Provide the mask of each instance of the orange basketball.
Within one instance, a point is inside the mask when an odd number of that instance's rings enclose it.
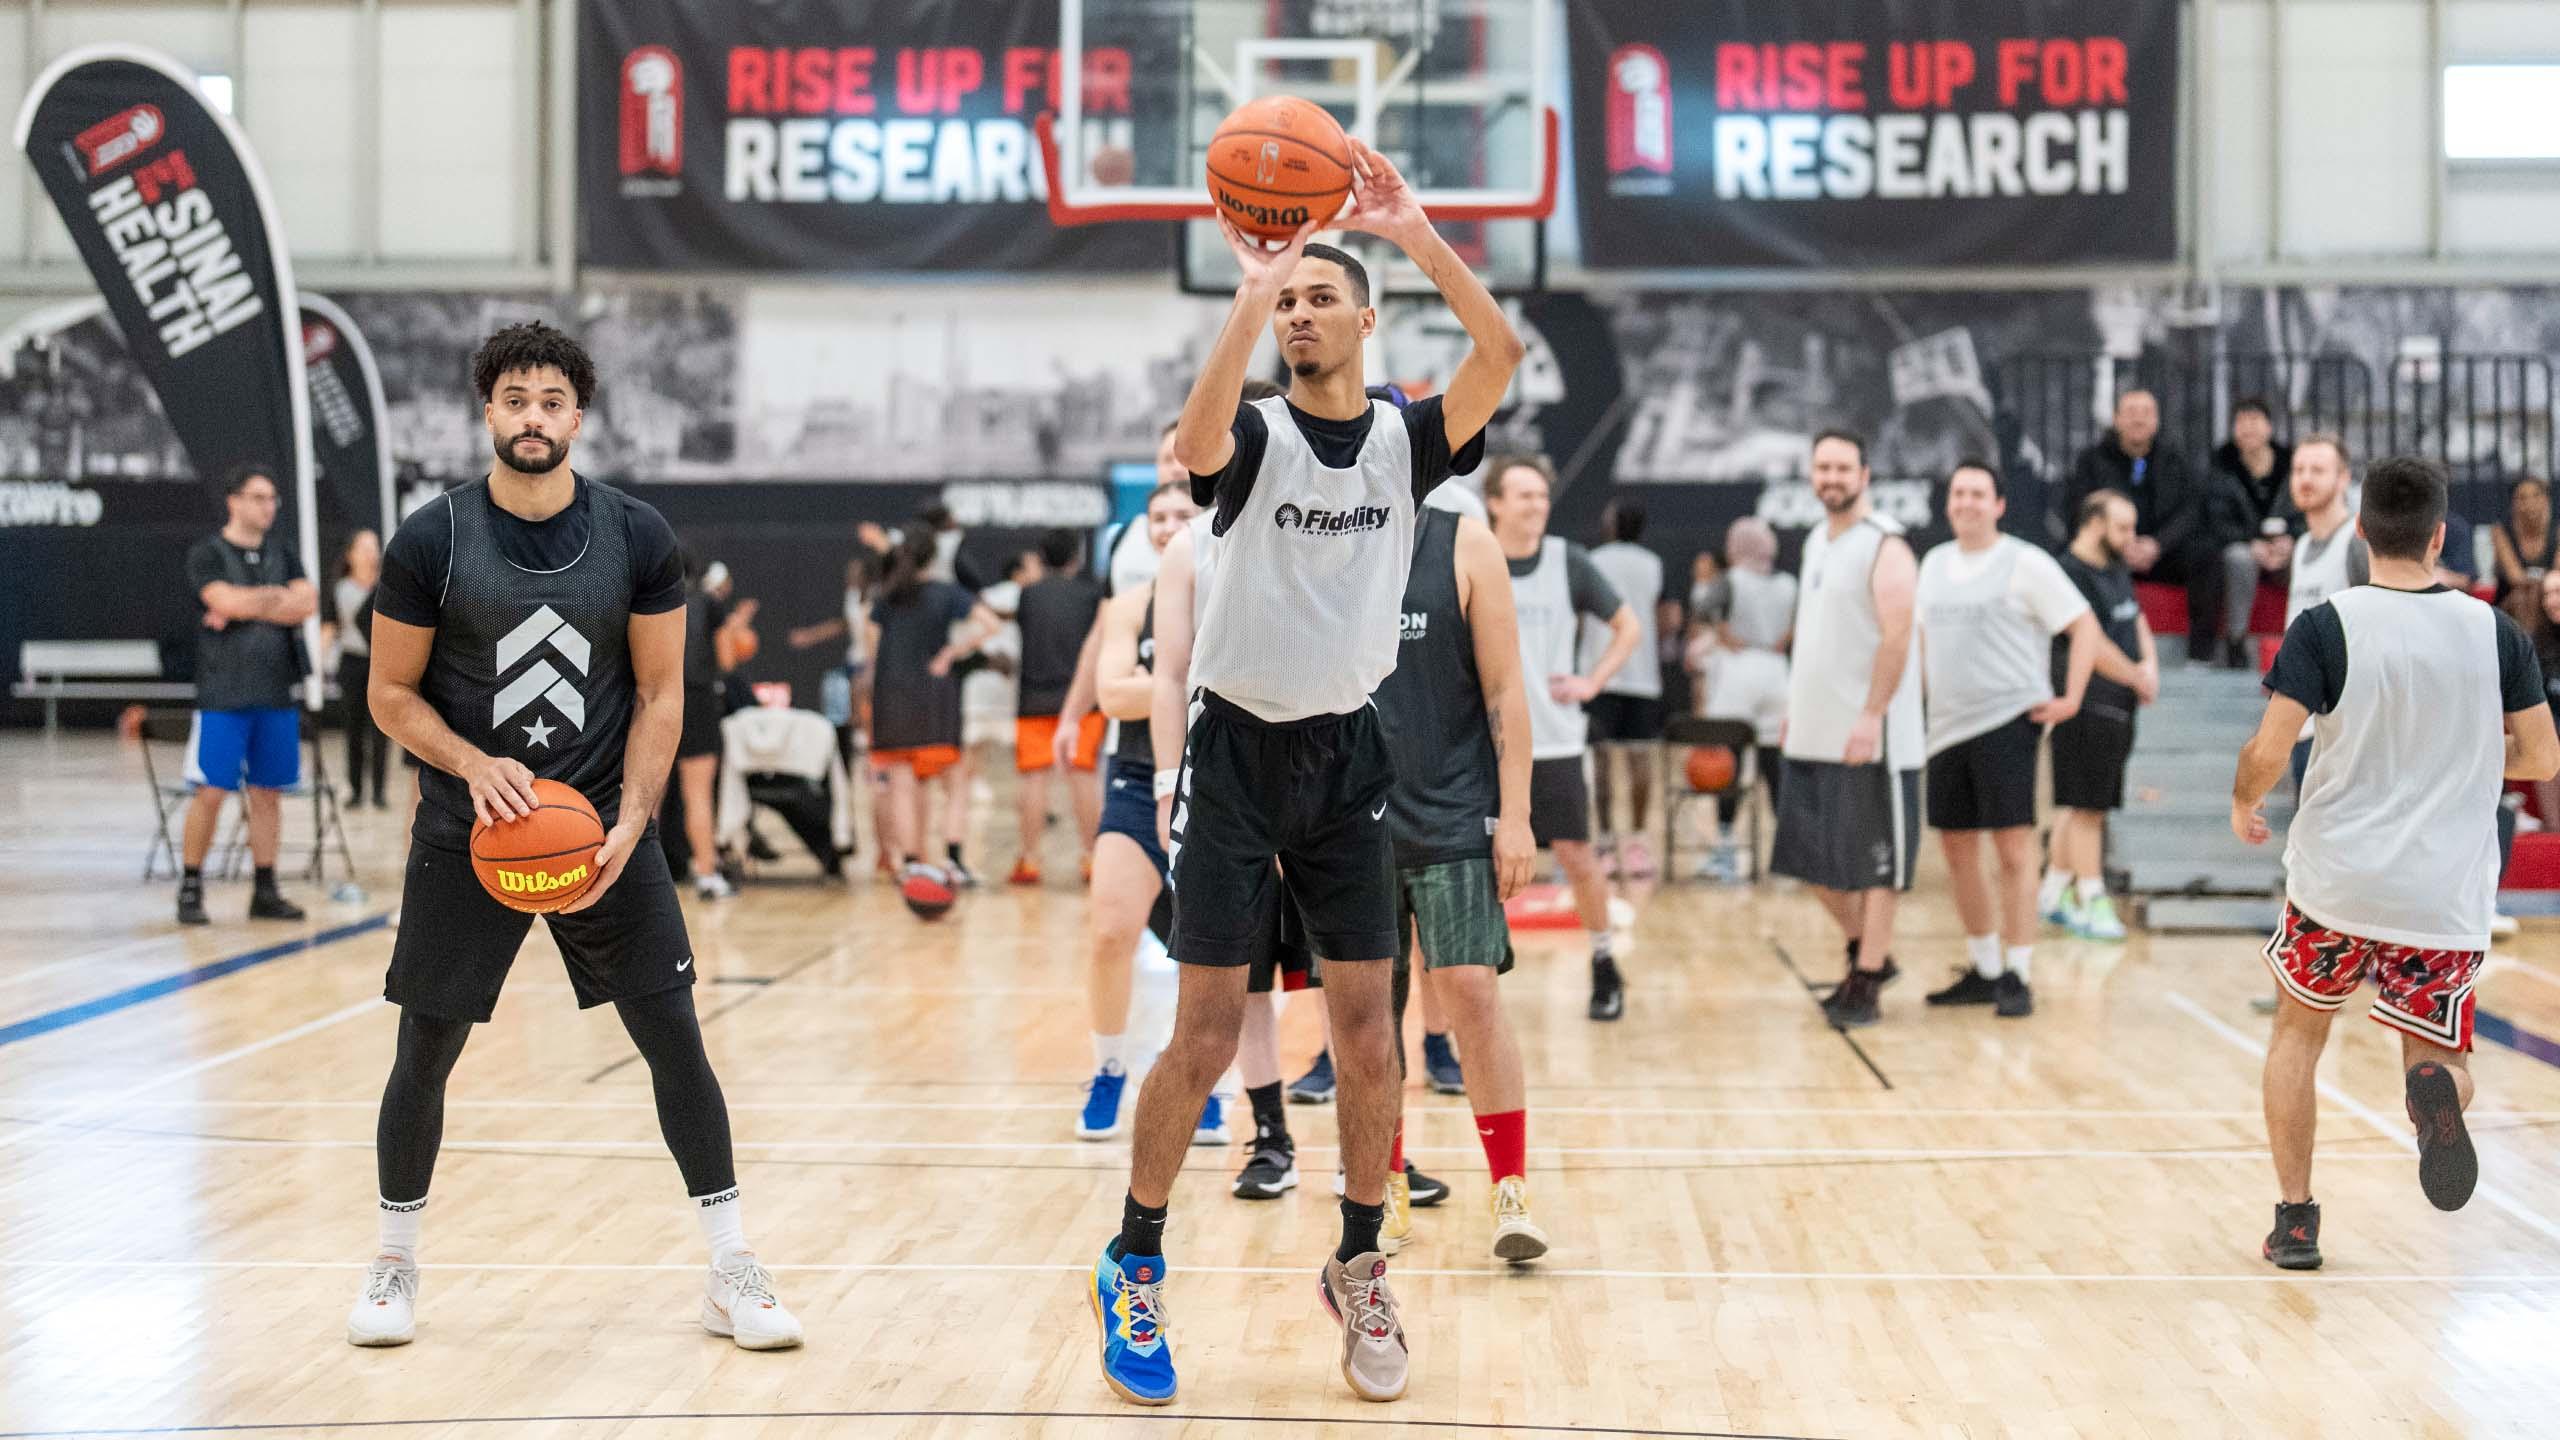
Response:
[[[1686,776],[1693,790],[1702,793],[1717,793],[1725,790],[1733,784],[1737,774],[1737,760],[1732,748],[1720,745],[1692,747],[1686,761]]]
[[[582,897],[598,876],[595,857],[606,836],[596,811],[579,791],[561,782],[538,778],[532,783],[540,805],[529,815],[502,823],[475,825],[469,847],[475,874],[489,895],[508,908],[528,914],[557,911]]]
[[[1334,218],[1349,199],[1353,159],[1346,134],[1331,114],[1315,104],[1290,96],[1269,96],[1240,106],[1221,123],[1208,146],[1208,187],[1215,207],[1246,233],[1267,240],[1286,241],[1311,220],[1321,224]]]

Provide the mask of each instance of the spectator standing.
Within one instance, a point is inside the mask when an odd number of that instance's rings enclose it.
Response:
[[[2205,488],[2180,452],[2161,441],[2159,403],[2151,391],[2135,387],[2117,398],[2113,427],[2075,460],[2065,495],[2065,513],[2077,515],[2092,492],[2111,488],[2133,500],[2137,514],[2137,536],[2126,563],[2137,578],[2185,586],[2190,661],[2208,662],[2218,633],[2222,579],[2220,561],[2211,542]]]
[[[1608,540],[1588,553],[1590,561],[1611,584],[1636,619],[1640,638],[1634,651],[1585,707],[1594,751],[1594,789],[1602,864],[1636,878],[1651,877],[1656,867],[1644,844],[1659,761],[1659,745],[1664,719],[1661,636],[1679,631],[1679,605],[1666,594],[1666,569],[1660,557],[1640,543],[1647,518],[1643,507],[1632,499],[1613,499],[1604,510],[1601,527]],[[1592,668],[1615,638],[1608,623],[1587,617],[1582,625],[1581,654],[1583,667]],[[1622,838],[1613,835],[1616,769],[1623,763],[1626,775],[1628,826]]]
[[[341,557],[332,597],[338,624],[336,665],[346,739],[346,769],[350,807],[363,804],[368,776],[375,809],[386,809],[388,740],[371,716],[368,698],[370,663],[367,604],[380,575],[381,549],[376,531],[361,528],[351,536]]]
[[[255,878],[250,918],[301,921],[305,913],[281,895],[274,875],[281,828],[281,792],[299,782],[300,732],[293,691],[306,662],[294,629],[315,611],[316,592],[289,547],[270,536],[280,505],[276,482],[265,468],[245,466],[232,473],[225,486],[226,524],[190,549],[186,580],[203,607],[195,674],[197,706],[186,762],[186,777],[196,786],[185,817],[177,921],[190,926],[210,923],[202,903],[202,873],[225,798],[246,783],[245,803]]]

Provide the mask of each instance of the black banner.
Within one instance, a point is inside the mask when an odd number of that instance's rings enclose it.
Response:
[[[385,406],[378,369],[364,336],[342,309],[326,298],[306,292],[300,295],[301,333],[310,405],[312,451],[325,519],[336,519],[337,541],[358,529],[372,529],[386,542],[397,523],[389,440],[381,424]]]
[[[1946,266],[2051,265],[2176,258],[2177,0],[2132,0],[2096,7],[2067,0],[1795,0],[1783,5],[1731,0],[1577,0],[1570,44],[1584,260],[1595,268]]]
[[[591,265],[626,268],[794,271],[1160,269],[1173,252],[1163,225],[1114,224],[1061,230],[1051,225],[1033,119],[1055,106],[1059,9],[1054,0],[816,0],[788,5],[709,5],[677,0],[588,0],[581,6],[579,134],[582,258]],[[1087,111],[1105,117],[1128,111],[1128,56],[1088,52]]]
[[[287,344],[292,288],[263,184],[237,132],[205,103],[190,79],[169,61],[135,47],[98,47],[65,56],[40,78],[19,117],[18,142],[44,183],[196,474],[210,487],[241,462],[269,466],[290,509],[299,489],[303,412],[299,336]]]

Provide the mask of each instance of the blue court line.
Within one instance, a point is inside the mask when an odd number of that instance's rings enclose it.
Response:
[[[246,969],[385,927],[388,917],[386,913],[209,963],[181,973],[150,981],[83,1003],[59,1009],[0,1028],[0,1047],[51,1033]]]
[[[2473,1032],[2477,1038],[2486,1039],[2518,1053],[2560,1068],[2560,1043],[2521,1026],[2503,1017],[2475,1007]]]

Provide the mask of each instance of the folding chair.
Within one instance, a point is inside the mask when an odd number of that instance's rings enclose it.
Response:
[[[156,828],[141,879],[146,883],[162,878],[158,868],[165,860],[169,867],[167,878],[177,879],[181,871],[181,850],[171,830],[172,815],[182,815],[197,788],[184,777],[184,758],[174,759],[172,773],[164,776],[155,746],[175,747],[181,756],[192,735],[193,717],[191,710],[146,709],[139,731],[146,778],[154,808]]]
[[[1703,792],[1688,784],[1686,757],[1681,754],[1670,766],[1671,783],[1666,786],[1663,875],[1667,879],[1678,878],[1677,849],[1681,815],[1687,806],[1699,802],[1713,803],[1726,795],[1740,792],[1754,876],[1757,872],[1760,838],[1760,809],[1752,792],[1758,788],[1752,767],[1757,734],[1749,721],[1679,716],[1667,720],[1663,737],[1668,747],[1725,746],[1735,757],[1734,777],[1723,787]]]

